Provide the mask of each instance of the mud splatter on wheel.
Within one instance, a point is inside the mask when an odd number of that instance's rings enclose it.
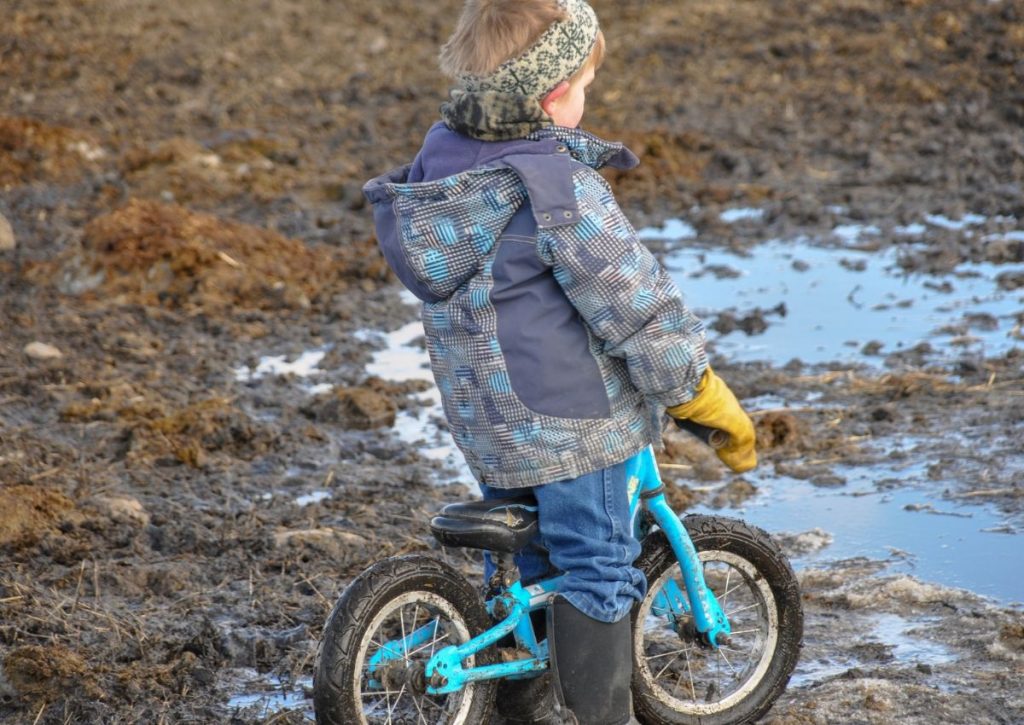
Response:
[[[314,678],[314,703],[317,724],[324,725],[376,725],[386,723],[443,723],[465,725],[487,722],[494,703],[494,682],[470,683],[459,692],[437,696],[426,692],[425,665],[433,654],[448,645],[462,643],[493,625],[483,605],[470,583],[449,565],[426,556],[409,556],[382,560],[356,578],[344,592],[326,622]],[[486,663],[487,651],[463,660],[465,668]]]
[[[677,561],[664,535],[657,532],[648,537],[637,565],[647,576],[649,590],[644,600],[634,610],[634,658],[633,693],[637,718],[648,724],[717,725],[752,722],[764,714],[784,690],[797,661],[802,640],[803,618],[798,583],[788,561],[766,532],[733,519],[693,515],[683,521],[697,549],[707,583],[730,619],[731,635],[728,642],[716,650],[702,643],[689,616],[674,619],[666,606],[664,596],[673,591],[686,592]]]

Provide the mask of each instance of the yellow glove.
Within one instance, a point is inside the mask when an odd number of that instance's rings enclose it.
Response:
[[[755,446],[755,431],[751,420],[728,387],[708,366],[697,388],[697,395],[688,402],[667,408],[668,414],[677,419],[689,419],[704,426],[720,429],[729,434],[729,443],[716,450],[718,457],[731,469],[736,472],[748,471],[757,465]]]

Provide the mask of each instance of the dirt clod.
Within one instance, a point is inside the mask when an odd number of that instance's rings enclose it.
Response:
[[[42,700],[53,701],[64,695],[70,689],[74,689],[89,697],[101,698],[105,695],[98,687],[87,663],[78,653],[59,645],[24,645],[13,650],[4,658],[3,665],[4,674],[10,684],[21,697],[34,701]]]
[[[794,415],[783,412],[768,412],[754,416],[758,448],[767,449],[797,445],[801,439],[800,424]]]
[[[30,546],[49,532],[57,531],[61,522],[68,518],[75,518],[75,505],[69,498],[57,490],[29,485],[8,485],[0,488],[0,547],[17,547]]]
[[[0,214],[0,252],[5,252],[15,249],[17,245],[17,241],[10,221],[2,214]]]
[[[319,422],[339,424],[347,428],[364,429],[393,426],[398,408],[394,400],[368,387],[336,389],[315,399],[303,408],[304,413]]]

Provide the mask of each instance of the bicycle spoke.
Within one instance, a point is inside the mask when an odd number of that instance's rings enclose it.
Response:
[[[397,693],[393,690],[383,690],[381,691],[362,692],[360,697],[371,697],[380,698],[387,695]]]
[[[664,672],[670,668],[673,663],[674,662],[670,660],[655,676],[655,680],[659,679]],[[685,649],[684,652],[685,654]]]
[[[725,586],[725,593],[723,596],[721,603],[721,607],[724,609],[727,603],[728,596],[731,590],[729,588],[729,583],[731,578],[732,570],[730,567],[727,571]]]
[[[693,678],[692,668],[690,660],[688,656],[688,652],[683,652],[686,659],[686,663],[687,671],[689,677],[689,681],[691,693],[691,699],[696,701],[696,696]]]
[[[731,663],[720,648],[717,650],[722,660],[724,660],[727,665],[735,676],[736,670]]]
[[[449,633],[445,633],[442,637],[433,639],[429,642],[422,645],[418,648],[409,652],[410,657],[430,647],[431,648],[430,657],[432,657],[434,653],[436,644],[445,640],[449,637]]]
[[[364,708],[363,713],[364,715],[369,716],[373,714],[375,710],[379,707],[384,700],[377,695],[379,699],[374,703],[372,703],[368,709]],[[364,695],[367,693],[363,693]]]
[[[755,602],[755,603],[727,612],[726,611],[726,616],[729,617],[733,616],[735,614],[748,610],[752,608],[759,607],[759,603]]]
[[[727,599],[729,594],[744,585],[742,581],[733,588],[729,588],[726,585],[726,590],[722,596],[723,602]],[[731,574],[731,569],[730,572]]]
[[[392,708],[390,696],[386,696],[385,700],[385,704],[387,709],[386,714],[387,714],[388,722],[390,722],[391,718],[391,714]]]
[[[388,714],[388,718],[387,723],[392,723],[393,713],[394,715],[394,709],[397,708],[399,702],[405,690],[405,684],[399,691],[393,706],[389,708]]]
[[[402,648],[403,652],[402,657],[405,662],[409,662],[407,647],[406,632],[404,620],[404,610],[399,608],[399,614],[402,639]]]
[[[440,703],[429,697],[426,697],[421,701],[428,705],[432,708],[441,712],[444,712],[445,707],[442,707]]]
[[[432,644],[430,652],[430,657],[433,658],[435,651],[434,645],[437,641],[437,632],[440,622],[439,617],[434,619],[434,630],[432,634]],[[447,633],[444,635],[445,639],[448,635]]]
[[[751,628],[753,629],[738,630],[730,632],[730,636],[745,634],[753,632],[757,632],[761,631],[760,628]]]
[[[417,724],[421,721],[426,722],[426,720],[420,707],[419,704],[418,698],[414,697],[412,699],[414,707],[415,707],[418,715]]]
[[[406,606],[395,609],[389,622],[384,623],[369,640],[373,650],[391,654],[384,662],[396,667],[402,665],[409,666],[416,662],[428,662],[442,647],[457,643],[454,632],[448,630],[437,614],[422,602],[409,602]],[[383,682],[378,682],[379,689],[369,689],[359,693],[363,706],[363,714],[371,724],[382,725],[414,722],[418,725],[431,725],[445,720],[450,708],[462,700],[449,699],[447,695],[433,696],[425,693],[419,696],[404,683],[399,689],[388,688]],[[369,664],[363,670],[363,687],[368,687],[368,681],[382,679],[382,663],[377,666],[377,673],[371,673]],[[414,641],[419,641],[419,645],[411,646]]]
[[[669,652],[659,654],[646,657],[647,661],[651,661],[657,659],[668,656],[677,655],[681,653],[691,651],[693,647],[687,647]]]

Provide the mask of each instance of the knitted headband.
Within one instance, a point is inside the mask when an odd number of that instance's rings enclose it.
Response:
[[[565,20],[553,22],[533,44],[520,55],[505,62],[489,74],[482,76],[466,75],[459,77],[460,87],[469,92],[489,91],[516,94],[540,99],[563,81],[574,75],[584,64],[591,54],[599,29],[598,18],[586,0],[558,0],[568,16]]]

